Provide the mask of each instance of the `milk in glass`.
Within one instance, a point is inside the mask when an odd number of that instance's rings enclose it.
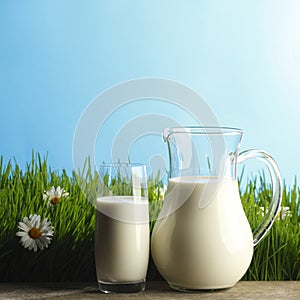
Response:
[[[149,255],[149,227],[148,204],[147,199],[128,196],[109,196],[105,197],[101,197],[97,199],[97,212],[95,247],[95,252],[97,279],[103,282],[122,282],[127,283],[134,282],[145,279],[147,270]]]

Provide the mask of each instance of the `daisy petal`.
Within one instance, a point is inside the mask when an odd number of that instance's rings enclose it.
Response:
[[[36,252],[38,248],[37,249],[37,244],[35,240],[33,242],[33,246],[34,252]]]
[[[21,242],[24,243],[29,239],[30,239],[29,235],[23,235],[25,236],[21,237]]]
[[[31,229],[25,224],[26,223],[21,222],[18,223],[18,228],[27,232]]]
[[[45,249],[44,248],[43,244],[38,238],[36,241],[37,246],[41,249],[39,250],[41,250]]]
[[[26,233],[28,232],[21,231],[19,232],[17,232],[16,235],[17,236],[21,237],[29,235]]]
[[[24,248],[28,248],[28,246],[30,251],[31,249],[30,250],[33,240],[32,239],[28,237],[27,239],[22,239],[24,238],[21,239],[23,243]]]

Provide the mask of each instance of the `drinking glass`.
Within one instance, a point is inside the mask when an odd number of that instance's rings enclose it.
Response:
[[[95,251],[95,259],[98,285],[100,290],[105,293],[129,293],[142,292],[145,288],[147,271],[149,256],[149,215],[146,166],[142,164],[124,163],[112,163],[108,164],[101,164],[99,170],[100,181],[97,195],[96,212]]]

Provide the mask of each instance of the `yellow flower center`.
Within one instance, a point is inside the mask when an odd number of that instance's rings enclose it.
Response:
[[[50,200],[50,203],[53,205],[55,205],[60,201],[60,197],[54,197],[54,198]]]
[[[41,232],[40,229],[34,227],[30,229],[28,233],[31,238],[33,239],[37,239],[41,236]]]

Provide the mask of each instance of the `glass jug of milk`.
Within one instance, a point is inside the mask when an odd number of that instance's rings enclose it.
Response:
[[[281,181],[279,171],[276,163],[269,154],[261,150],[248,150],[240,153],[240,145],[243,131],[239,129],[222,127],[181,127],[166,129],[163,134],[164,141],[168,144],[170,171],[168,188],[162,209],[154,227],[152,234],[151,250],[154,262],[158,270],[172,288],[179,290],[219,289],[231,287],[242,278],[249,266],[252,258],[254,246],[263,238],[272,225],[279,211],[281,203]],[[268,211],[259,227],[252,233],[251,229],[243,209],[240,198],[237,179],[237,165],[251,158],[259,159],[267,165],[272,181],[272,199]]]

